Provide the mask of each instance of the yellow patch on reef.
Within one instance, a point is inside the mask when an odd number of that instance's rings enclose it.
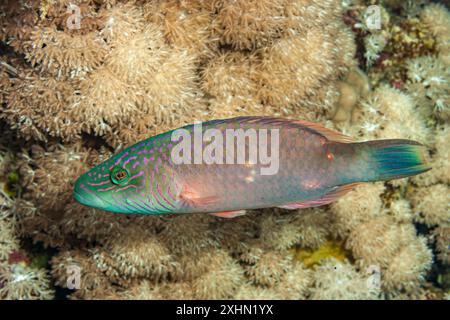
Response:
[[[40,17],[41,19],[45,19],[48,11],[50,7],[54,4],[54,0],[42,0],[40,4]]]
[[[302,262],[307,268],[311,268],[318,264],[323,260],[329,258],[334,258],[340,261],[348,260],[348,254],[344,247],[344,241],[335,241],[327,240],[323,245],[316,249],[295,248],[293,251],[294,259]]]

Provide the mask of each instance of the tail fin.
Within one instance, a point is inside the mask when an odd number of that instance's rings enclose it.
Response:
[[[387,140],[369,141],[364,143],[368,148],[369,168],[375,171],[373,173],[376,180],[388,180],[406,177],[422,173],[431,169],[432,168],[425,164],[424,155],[424,146],[417,142],[409,140],[399,139]]]

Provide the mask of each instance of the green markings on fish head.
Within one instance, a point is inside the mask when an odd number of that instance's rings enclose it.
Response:
[[[152,210],[148,197],[149,179],[149,158],[144,158],[144,154],[138,154],[146,146],[141,144],[140,149],[136,145],[123,150],[79,177],[76,182],[73,193],[75,200],[84,205],[98,209],[119,213],[132,214],[150,214]]]

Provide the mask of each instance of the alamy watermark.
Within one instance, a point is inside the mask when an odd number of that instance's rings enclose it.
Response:
[[[69,265],[66,270],[67,278],[66,282],[66,286],[67,288],[73,290],[82,288],[81,287],[81,267],[77,265]]]
[[[67,18],[66,23],[67,28],[71,30],[76,29],[80,29],[81,27],[81,18],[82,18],[80,9],[77,5],[70,3],[67,7],[67,13],[72,14]]]
[[[238,164],[250,166],[260,164],[260,175],[273,175],[277,173],[279,169],[279,129],[226,129],[224,132],[218,129],[210,128],[204,131],[201,123],[193,124],[193,133],[185,129],[178,129],[173,131],[171,137],[171,141],[176,143],[171,152],[171,159],[174,164]]]
[[[380,6],[376,5],[369,5],[371,6],[367,7],[364,13],[364,19],[367,29],[372,30],[380,30],[381,28],[381,11]]]
[[[379,292],[381,289],[381,271],[380,266],[376,265],[370,265],[366,270],[366,275],[368,275],[366,282],[367,287],[370,291],[375,292]]]

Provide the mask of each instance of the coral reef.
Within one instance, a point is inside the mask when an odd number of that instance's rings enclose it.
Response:
[[[376,286],[372,287],[368,284],[370,279],[366,276],[356,271],[353,266],[346,262],[342,263],[334,259],[327,259],[318,267],[313,277],[313,285],[311,291],[311,298],[314,299],[338,300],[342,299],[357,300],[377,299],[380,293]]]
[[[266,1],[221,0],[41,1],[6,1],[0,3],[0,183],[0,299],[52,299],[59,288],[71,299],[423,299],[443,297],[450,288],[436,279],[439,267],[449,265],[450,206],[449,107],[449,11],[443,5],[420,0],[423,5],[399,1],[383,1],[379,4],[382,21],[380,29],[367,28],[364,13],[372,1],[313,1],[282,0]],[[421,141],[427,148],[432,170],[413,178],[360,185],[332,205],[299,210],[263,209],[230,220],[199,214],[163,218],[113,214],[82,206],[72,199],[73,183],[79,175],[131,143],[194,121],[244,115],[269,115],[316,121],[361,140],[403,138]],[[48,262],[37,264],[37,246],[53,251]],[[78,276],[67,271],[78,270]]]
[[[409,94],[413,96],[418,103],[419,109],[425,116],[429,116],[431,112],[440,120],[448,121],[450,116],[450,95],[448,83],[450,77],[449,64],[444,63],[442,59],[428,56],[418,57],[407,62],[407,73],[408,81],[406,85]]]
[[[20,241],[16,229],[17,222],[13,214],[14,208],[14,203],[11,197],[11,183],[15,182],[10,178],[17,168],[14,160],[14,156],[6,149],[2,146],[0,153],[0,171],[2,172],[0,184],[1,188],[0,195],[0,299],[52,299],[54,295],[48,270],[32,265],[30,257],[21,247]],[[6,181],[2,180],[4,176],[8,179]]]
[[[449,195],[450,193],[450,188],[444,184],[437,184],[424,188],[419,188],[411,197],[412,206],[415,213],[415,219],[430,226],[437,225],[443,225],[449,222],[450,202],[448,201],[440,201],[442,196]]]
[[[434,230],[436,239],[436,247],[438,251],[438,255],[437,256],[440,261],[445,264],[448,265],[450,264],[450,248],[448,245],[450,241],[450,227],[446,226],[442,227],[439,227]]]

